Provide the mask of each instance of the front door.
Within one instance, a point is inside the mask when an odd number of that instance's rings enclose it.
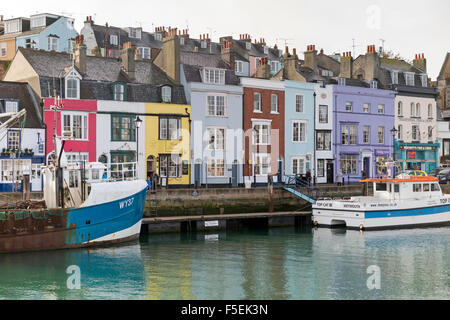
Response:
[[[232,166],[232,187],[238,187],[238,162],[239,161],[235,160]]]
[[[334,182],[334,165],[331,161],[327,163],[327,184],[333,184]]]
[[[194,179],[195,187],[197,188],[201,186],[201,174],[202,164],[200,160],[197,160],[195,164],[194,175]]]
[[[364,167],[365,177],[367,178],[371,178],[370,162],[370,158],[369,157],[365,157],[367,158],[364,158]]]

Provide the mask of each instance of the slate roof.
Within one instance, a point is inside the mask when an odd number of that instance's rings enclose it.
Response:
[[[26,109],[27,113],[26,117],[25,128],[44,128],[42,121],[41,110],[39,103],[39,98],[33,91],[30,86],[26,83],[12,82],[0,81],[0,102],[3,108],[3,100],[19,100],[19,111],[25,109]]]
[[[135,61],[135,80],[131,81],[126,73],[121,70],[121,63],[119,59],[90,56],[86,56],[86,74],[82,74],[82,80],[80,86],[81,99],[113,100],[112,91],[112,83],[119,81],[127,83],[127,95],[128,101],[139,102],[161,102],[161,96],[154,93],[160,90],[161,85],[170,85],[173,89],[173,103],[186,104],[183,87],[174,83],[162,70],[150,61]],[[58,94],[64,91],[64,81],[59,81],[72,65],[71,55],[66,53],[48,52],[48,51],[19,48],[20,51],[38,74],[40,79],[41,89],[41,96],[53,96],[53,91],[55,88]]]
[[[442,66],[439,74],[437,78],[439,80],[444,80],[443,77],[446,70],[449,70],[450,72],[450,52],[448,52],[445,57],[444,62]]]

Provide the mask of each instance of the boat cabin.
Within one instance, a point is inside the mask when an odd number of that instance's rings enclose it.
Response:
[[[434,177],[410,176],[400,176],[395,179],[372,179],[362,180],[361,183],[373,184],[373,197],[378,199],[393,200],[414,200],[434,198],[438,198],[442,197],[442,191],[438,182],[438,179]]]

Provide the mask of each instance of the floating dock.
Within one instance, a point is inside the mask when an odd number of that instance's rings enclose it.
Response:
[[[302,227],[312,226],[312,211],[303,211],[301,212],[285,212],[263,213],[228,214],[216,215],[173,217],[160,217],[144,218],[141,231],[143,234],[162,233],[181,233],[202,232],[222,230],[233,230],[272,227],[285,227],[289,226]]]

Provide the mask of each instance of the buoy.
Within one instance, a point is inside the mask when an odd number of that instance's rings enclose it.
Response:
[[[363,231],[364,229],[364,227],[361,223],[360,228],[360,230]]]

